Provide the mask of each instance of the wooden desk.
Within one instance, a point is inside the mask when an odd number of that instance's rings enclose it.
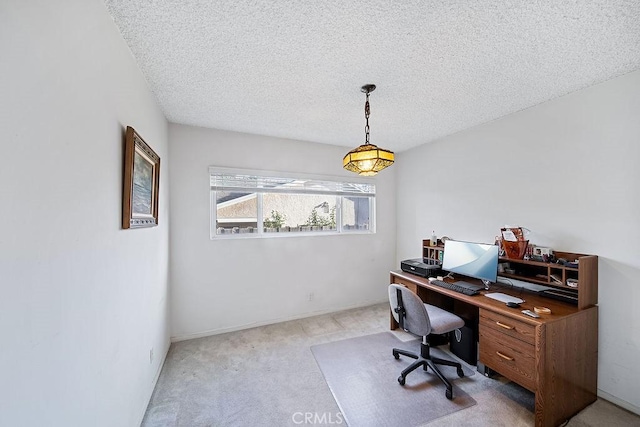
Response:
[[[535,393],[535,425],[539,427],[558,425],[596,400],[597,377],[598,315],[597,305],[580,310],[574,306],[530,293],[519,295],[519,291],[500,286],[493,287],[489,292],[501,292],[520,297],[526,301],[517,309],[509,308],[502,302],[483,296],[484,291],[479,295],[469,296],[430,284],[427,279],[397,270],[390,273],[390,282],[404,285],[420,296],[425,302],[442,307],[463,317],[479,320],[479,360],[486,366]],[[551,314],[541,314],[539,318],[532,318],[521,313],[525,309],[533,310],[534,305],[551,308]],[[391,330],[398,327],[391,315]]]

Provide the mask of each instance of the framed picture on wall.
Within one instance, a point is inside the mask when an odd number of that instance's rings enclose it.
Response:
[[[158,225],[158,206],[160,163],[159,157],[132,127],[127,127],[125,139],[124,180],[122,224],[122,229],[150,227]]]

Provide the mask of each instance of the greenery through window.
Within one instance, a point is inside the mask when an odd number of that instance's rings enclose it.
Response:
[[[346,182],[337,180],[280,173],[271,173],[211,167],[210,172],[211,198],[211,237],[275,237],[308,234],[371,233],[375,233],[375,185],[365,181],[359,182]]]

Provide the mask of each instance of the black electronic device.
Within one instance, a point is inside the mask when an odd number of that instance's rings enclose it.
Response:
[[[574,305],[578,305],[578,295],[577,291],[572,289],[570,290],[568,289],[566,290],[554,288],[549,288],[538,292],[537,294],[545,297],[554,299],[569,303]]]
[[[510,301],[506,303],[506,307],[507,306],[511,308],[516,308],[520,307],[520,304],[516,302]]]
[[[457,356],[466,362],[475,366],[478,360],[477,353],[477,322],[473,322],[465,319],[465,326],[451,332],[450,333],[450,351]]]
[[[401,270],[405,272],[411,273],[422,277],[437,276],[440,272],[441,268],[439,260],[435,259],[424,258],[422,259],[413,259],[401,261]]]

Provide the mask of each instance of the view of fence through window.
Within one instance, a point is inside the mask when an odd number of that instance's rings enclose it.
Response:
[[[293,177],[259,176],[258,172],[229,170],[211,167],[210,171],[212,198],[212,239],[219,236],[234,237],[246,237],[287,233],[330,233],[375,232],[375,185],[367,183],[353,183]]]

